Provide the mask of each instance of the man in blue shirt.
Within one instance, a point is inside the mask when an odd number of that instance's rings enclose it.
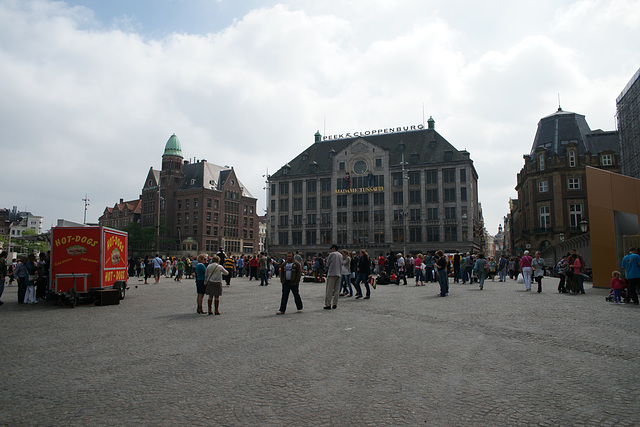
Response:
[[[634,304],[638,306],[639,302],[637,292],[640,285],[640,255],[637,254],[636,248],[630,248],[628,254],[622,259],[622,267],[625,269],[628,286],[628,293]]]

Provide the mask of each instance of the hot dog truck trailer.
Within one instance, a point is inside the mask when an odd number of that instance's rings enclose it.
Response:
[[[74,307],[79,300],[94,302],[98,305],[118,304],[120,299],[124,299],[127,286],[127,242],[128,236],[126,232],[101,226],[75,226],[73,227],[53,227],[51,238],[51,262],[50,289],[57,295],[58,299]]]

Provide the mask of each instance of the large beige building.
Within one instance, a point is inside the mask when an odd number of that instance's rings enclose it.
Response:
[[[308,255],[322,251],[326,252],[332,243],[355,250],[364,248],[376,255],[390,251],[416,253],[441,249],[445,251],[479,251],[483,246],[484,227],[478,197],[478,176],[468,152],[458,150],[435,131],[435,121],[430,118],[426,129],[421,125],[342,134],[323,137],[319,132],[315,134],[315,142],[269,177],[268,228],[268,251],[273,254],[282,254],[288,251],[298,251]]]

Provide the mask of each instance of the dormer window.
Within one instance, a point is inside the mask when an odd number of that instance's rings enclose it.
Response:
[[[612,166],[613,164],[613,155],[611,154],[602,154],[601,158],[601,162],[602,166]]]
[[[540,154],[538,158],[539,162],[539,169],[540,171],[544,171],[545,169],[545,158],[543,154]]]
[[[576,153],[574,150],[570,150],[568,153],[569,168],[570,167],[575,167],[576,165]]]

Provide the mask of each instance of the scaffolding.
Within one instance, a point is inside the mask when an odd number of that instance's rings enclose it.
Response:
[[[616,100],[618,129],[620,137],[621,157],[620,161],[622,174],[636,178],[640,178],[640,70],[639,68]]]

